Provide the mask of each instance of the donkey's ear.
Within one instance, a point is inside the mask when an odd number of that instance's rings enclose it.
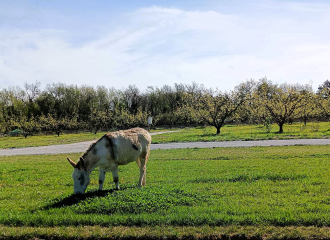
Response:
[[[67,159],[71,165],[75,168],[77,164],[69,158],[67,158]]]

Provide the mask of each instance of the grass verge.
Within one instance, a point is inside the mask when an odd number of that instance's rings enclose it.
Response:
[[[329,146],[286,146],[280,147],[228,148],[158,150],[152,151],[147,170],[147,186],[140,190],[135,187],[140,174],[135,163],[120,167],[119,177],[122,190],[114,192],[111,176],[107,176],[104,191],[98,192],[98,171],[92,171],[90,187],[85,195],[72,195],[73,188],[71,179],[72,167],[66,161],[66,155],[13,156],[0,158],[0,224],[7,237],[29,236],[30,231],[37,231],[37,237],[42,238],[47,233],[70,238],[74,233],[80,236],[78,232],[69,230],[73,228],[95,229],[95,234],[113,229],[131,229],[131,235],[142,236],[145,230],[148,236],[158,236],[175,230],[172,236],[199,236],[198,232],[208,228],[201,236],[227,230],[226,236],[239,236],[252,230],[254,237],[267,236],[267,230],[274,240],[280,236],[288,236],[290,230],[297,238],[302,230],[306,236],[312,237],[322,233],[324,238],[330,224],[330,177]],[[70,158],[77,159],[80,154],[68,154]],[[187,229],[193,229],[191,234]]]
[[[183,142],[205,142],[216,141],[257,140],[284,139],[293,139],[324,138],[330,138],[330,126],[329,122],[310,122],[305,126],[301,123],[294,123],[290,125],[285,125],[283,133],[279,134],[277,125],[273,124],[269,133],[264,125],[226,125],[221,129],[221,133],[217,136],[215,127],[206,127],[186,128],[179,132],[168,133],[159,135],[153,136],[152,141],[154,143]]]
[[[4,137],[0,137],[0,149],[17,148],[28,147],[32,147],[52,145],[67,144],[95,140],[100,138],[107,132],[100,132],[96,134],[84,132],[85,133],[80,133],[62,134],[58,136],[54,134],[50,135],[41,135],[29,136],[25,139],[23,136],[15,137],[8,136]],[[150,132],[160,132],[167,131],[169,130],[163,129],[153,130]],[[177,130],[179,129],[171,129],[170,131]]]
[[[285,240],[294,239],[324,239],[322,240],[330,239],[330,229],[327,227],[314,227],[292,226],[286,227],[264,226],[232,226],[214,227],[210,226],[192,227],[169,226],[143,227],[128,227],[124,226],[112,227],[88,226],[68,227],[10,227],[0,225],[0,239],[75,239],[158,239],[214,239],[238,239],[242,240],[247,239],[264,240],[287,239]]]
[[[217,135],[214,127],[207,127],[185,128],[177,132],[171,132],[158,135],[152,136],[152,143],[185,142],[192,142],[225,141],[248,140],[290,139],[305,138],[330,138],[330,126],[329,122],[311,122],[305,126],[301,123],[294,123],[290,125],[285,125],[283,134],[277,134],[278,129],[277,125],[272,125],[270,133],[263,125],[227,125],[221,128],[221,134]],[[26,139],[23,137],[0,137],[0,149],[42,146],[60,144],[64,144],[73,143],[98,139],[105,134],[105,132],[101,132],[95,135],[91,133],[69,134],[63,134],[59,136],[53,135],[30,136]],[[163,129],[159,129],[157,130],[153,130],[150,132],[168,131]],[[171,130],[180,130],[178,129],[168,129]]]

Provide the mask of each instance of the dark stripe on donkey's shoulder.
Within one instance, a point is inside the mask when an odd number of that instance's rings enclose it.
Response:
[[[112,138],[107,134],[105,134],[104,137],[106,137],[107,141],[108,140],[106,144],[106,147],[110,149],[111,157],[113,159],[115,159],[114,151],[113,146]]]

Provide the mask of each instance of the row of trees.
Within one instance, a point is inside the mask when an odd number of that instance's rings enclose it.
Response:
[[[153,116],[153,125],[194,125],[207,124],[215,127],[218,135],[223,126],[230,122],[239,122],[244,123],[273,121],[278,124],[280,133],[284,131],[283,127],[286,122],[299,118],[306,123],[308,119],[317,118],[330,118],[330,84],[327,80],[319,87],[318,91],[314,93],[310,85],[293,84],[276,84],[264,77],[258,81],[250,80],[243,82],[230,91],[225,92],[218,89],[209,89],[196,83],[188,84],[177,84],[173,86],[165,85],[161,88],[149,87],[143,92],[133,84],[124,89],[119,90],[102,86],[97,87],[70,85],[59,83],[48,85],[42,90],[38,81],[31,84],[25,83],[24,88],[16,87],[0,89],[0,132],[7,133],[15,129],[21,129],[26,136],[38,131],[49,132],[54,132],[58,135],[65,130],[77,131],[87,129],[96,133],[101,129],[109,130],[130,128],[136,126],[147,127],[147,116]]]

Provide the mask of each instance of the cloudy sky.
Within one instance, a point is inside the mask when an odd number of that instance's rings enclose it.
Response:
[[[174,83],[190,83],[194,82],[225,91],[248,79],[258,79],[265,77],[277,83],[291,83],[312,84],[314,89],[330,77],[330,1],[312,0],[289,1],[273,0],[174,0],[124,0],[95,0],[91,1],[81,0],[38,0],[24,1],[0,0],[0,87],[17,86],[23,87],[24,82],[40,81],[43,89],[48,83],[60,82],[70,84],[113,87],[121,89],[133,83],[142,90],[150,86],[174,85]]]

